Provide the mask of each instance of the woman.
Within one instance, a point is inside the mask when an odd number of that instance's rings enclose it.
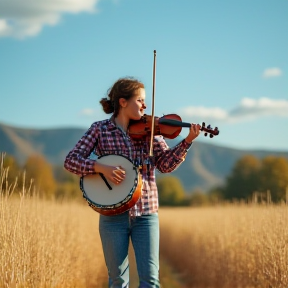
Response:
[[[129,274],[128,249],[130,237],[134,248],[138,274],[141,288],[148,287],[160,287],[159,280],[159,232],[158,209],[158,195],[155,176],[155,168],[164,174],[174,171],[184,160],[193,140],[199,135],[201,126],[197,124],[192,124],[188,136],[173,148],[169,148],[162,136],[155,136],[153,140],[153,158],[149,155],[150,145],[150,139],[149,135],[140,140],[132,140],[129,135],[129,124],[131,120],[138,120],[144,115],[145,105],[145,89],[143,83],[133,78],[120,78],[108,91],[107,98],[102,98],[100,102],[105,113],[112,114],[111,118],[93,123],[76,145],[68,154],[65,160],[64,167],[69,171],[81,176],[89,174],[102,173],[107,180],[119,186],[125,178],[125,171],[116,166],[104,165],[88,157],[93,152],[99,156],[106,154],[119,154],[129,158],[134,164],[140,167],[139,171],[142,177],[142,192],[141,196],[135,205],[127,211],[118,215],[108,216],[100,215],[99,230],[106,264],[108,269],[109,287],[129,287]]]

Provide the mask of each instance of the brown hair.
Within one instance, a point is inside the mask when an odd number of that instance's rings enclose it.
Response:
[[[132,77],[124,77],[126,78],[121,78],[116,81],[113,85],[113,86],[108,89],[107,93],[107,97],[100,100],[100,104],[102,105],[103,111],[107,114],[114,113],[112,114],[116,117],[118,115],[120,107],[119,104],[119,99],[122,98],[128,100],[135,95],[135,91],[139,89],[140,88],[144,88],[144,84],[136,79]]]

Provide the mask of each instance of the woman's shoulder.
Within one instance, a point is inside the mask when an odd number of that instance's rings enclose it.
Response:
[[[110,122],[110,119],[104,119],[102,120],[98,120],[93,122],[91,125],[95,126],[99,126],[104,124]]]
[[[99,120],[92,123],[91,126],[92,129],[98,129],[102,130],[102,129],[106,130],[104,129],[114,128],[114,126],[115,126],[111,120],[112,119],[102,119],[104,120]]]

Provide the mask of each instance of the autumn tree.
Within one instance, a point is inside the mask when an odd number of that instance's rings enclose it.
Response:
[[[265,191],[269,190],[271,194],[272,201],[280,201],[281,199],[285,199],[286,188],[288,185],[288,162],[286,158],[282,157],[267,156],[262,161],[261,168],[259,172],[260,184],[260,191]]]
[[[17,184],[17,180],[20,176],[20,169],[19,165],[14,157],[5,153],[2,153],[1,156],[1,163],[2,173],[4,173],[6,174],[2,176],[6,179],[1,180],[3,181],[2,185],[10,186],[11,185]]]
[[[174,206],[181,205],[183,201],[185,198],[185,193],[182,184],[178,178],[173,176],[162,176],[164,177],[159,177],[159,179],[157,179],[157,183],[159,195],[159,204],[163,206]]]
[[[254,191],[260,188],[259,176],[260,166],[261,168],[261,163],[259,159],[252,155],[245,155],[236,162],[232,170],[231,174],[227,177],[225,186],[223,190],[224,197],[227,199],[246,199],[251,196]]]
[[[35,155],[31,155],[27,160],[24,166],[24,169],[26,173],[26,188],[28,188],[30,184],[30,179],[32,179],[34,184],[37,191],[41,197],[46,197],[50,198],[54,196],[56,185],[55,179],[54,179],[52,166],[50,165],[42,155],[37,154]]]

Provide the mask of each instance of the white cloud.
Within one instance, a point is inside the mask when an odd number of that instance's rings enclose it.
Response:
[[[89,108],[85,108],[81,110],[80,113],[81,116],[92,116],[96,114],[96,110],[94,109]]]
[[[7,37],[24,38],[28,36],[36,36],[46,24],[51,26],[56,25],[60,21],[62,14],[67,13],[96,12],[96,4],[101,0],[28,0],[0,0],[0,37]]]
[[[227,111],[221,108],[209,108],[203,107],[199,106],[201,107],[188,107],[181,109],[181,114],[179,115],[184,115],[187,117],[191,116],[192,117],[202,118],[206,119],[208,118],[220,120],[224,120],[227,119],[228,115]]]
[[[269,68],[265,69],[262,75],[265,78],[277,77],[282,75],[282,70],[279,68],[275,67],[273,68]]]
[[[106,119],[106,118],[111,116],[110,114],[110,116],[106,114],[105,113],[102,109],[102,107],[98,107],[100,108],[94,108],[96,109],[90,108],[85,108],[80,111],[79,112],[78,116],[81,116],[79,117],[89,119],[95,121]]]
[[[189,119],[195,122],[197,121],[218,122],[240,122],[267,116],[284,117],[288,117],[288,100],[280,99],[271,99],[264,97],[259,99],[243,98],[241,102],[233,110],[227,111],[221,108],[215,108],[193,107],[185,107],[179,111],[179,115]]]
[[[256,118],[264,116],[279,116],[288,117],[288,101],[283,99],[276,100],[263,97],[257,100],[256,99],[246,98],[242,99],[242,100],[239,106],[234,109],[230,112],[231,117],[236,117],[241,119],[244,117],[251,117]]]

